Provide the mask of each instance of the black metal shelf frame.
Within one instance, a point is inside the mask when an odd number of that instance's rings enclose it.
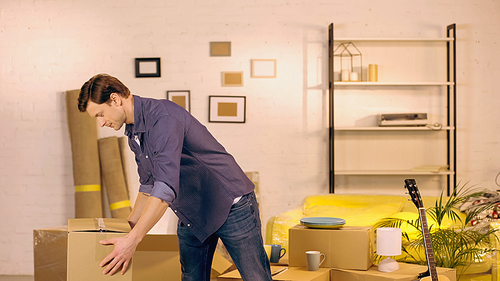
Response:
[[[455,172],[447,175],[447,196],[449,196],[457,182],[457,168],[456,151],[457,135],[456,112],[456,24],[451,24],[447,26],[447,37],[451,39],[447,41],[447,78],[448,82],[453,82],[453,85],[447,85],[447,125],[455,128],[447,131],[447,145],[448,149],[447,158],[447,163],[450,170]],[[329,24],[328,36],[329,68],[328,67],[329,87],[329,104],[329,167],[329,193],[335,193],[335,175],[334,150],[335,146],[334,135],[334,23]]]

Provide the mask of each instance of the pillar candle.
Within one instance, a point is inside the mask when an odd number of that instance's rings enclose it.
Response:
[[[347,69],[343,69],[341,73],[341,80],[345,82],[345,81],[349,81],[350,77],[350,71]]]
[[[378,80],[378,65],[376,64],[369,64],[368,79],[369,82],[377,82]]]
[[[350,81],[358,81],[358,73],[356,72],[351,72],[350,75]]]

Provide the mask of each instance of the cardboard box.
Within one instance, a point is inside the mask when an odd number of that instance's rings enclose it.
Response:
[[[372,227],[344,227],[336,229],[314,229],[298,225],[289,229],[289,265],[293,267],[307,267],[305,251],[319,251],[325,254],[325,260],[320,267],[325,268],[339,268],[344,269],[367,270],[372,266],[373,262],[374,252],[373,248],[374,242],[374,233]]]
[[[39,229],[33,231],[33,241],[34,263],[34,280],[39,281],[65,281],[66,277],[67,255],[66,256],[67,242],[67,226],[62,226],[60,227],[55,227],[51,228]]]
[[[330,276],[330,269],[321,268],[317,271],[309,271],[304,267],[300,268],[294,267],[289,267],[287,270],[274,276],[273,275],[273,280],[288,281],[329,281]],[[237,269],[228,273],[221,275],[217,277],[217,281],[235,281],[242,280]],[[284,267],[282,266],[271,266],[271,273]]]
[[[67,281],[67,275],[68,226],[63,226],[40,229],[33,230],[34,268],[34,273],[35,281]],[[145,276],[156,270],[154,267],[168,267],[169,275],[160,280],[180,280],[180,268],[178,250],[178,244],[176,235],[156,234],[148,234],[139,245],[133,259],[134,260],[133,267],[134,273],[132,277],[133,281],[143,281],[136,275]],[[234,266],[233,264],[219,254],[215,253],[212,266],[215,277],[227,271]]]
[[[161,280],[181,280],[181,268],[179,260],[177,235],[146,235],[138,246],[127,272],[123,275],[117,273],[111,277],[102,273],[103,269],[99,265],[102,260],[114,249],[114,245],[100,245],[100,240],[123,236],[130,231],[129,223],[123,219],[105,219],[70,219],[68,225],[67,270],[67,281],[84,281],[91,280],[96,281],[113,279],[118,280],[129,281],[133,280],[138,281],[146,280],[150,281]]]
[[[365,271],[354,270],[338,269],[335,268],[331,270],[331,281],[411,281],[418,280],[417,275],[428,270],[428,266],[415,265],[413,264],[399,263],[399,270],[387,273],[378,271],[378,266],[372,266],[369,270]],[[456,270],[454,269],[437,267],[437,271],[438,275],[444,275],[451,281],[456,281]]]

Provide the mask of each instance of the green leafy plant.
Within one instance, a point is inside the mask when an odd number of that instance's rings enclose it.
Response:
[[[496,208],[496,204],[492,203],[488,203],[469,211],[466,216],[460,215],[459,207],[470,198],[474,198],[484,196],[485,192],[480,190],[475,186],[471,186],[467,183],[461,186],[457,185],[454,189],[450,197],[443,197],[443,192],[436,202],[435,205],[426,209],[426,216],[436,222],[429,227],[436,266],[450,268],[456,268],[458,280],[471,264],[475,261],[483,261],[485,256],[490,255],[495,250],[492,246],[492,239],[498,239],[494,233],[498,230],[485,227],[471,226],[471,222],[481,213]],[[411,238],[407,232],[403,232],[402,251],[403,255],[397,261],[427,265],[421,227],[420,219],[408,220],[397,218],[386,218],[375,224],[375,228],[382,227],[400,227],[404,224],[413,228],[420,234],[415,238]],[[443,225],[444,219],[453,221],[455,224],[449,227]],[[380,259],[380,255],[375,258]]]

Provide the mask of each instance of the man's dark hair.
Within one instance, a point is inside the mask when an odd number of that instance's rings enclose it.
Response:
[[[78,99],[78,107],[80,112],[85,112],[88,105],[89,100],[97,104],[111,103],[110,96],[112,93],[116,93],[122,97],[127,98],[130,94],[129,89],[120,81],[116,78],[112,76],[105,74],[97,74],[84,83],[81,89]]]

